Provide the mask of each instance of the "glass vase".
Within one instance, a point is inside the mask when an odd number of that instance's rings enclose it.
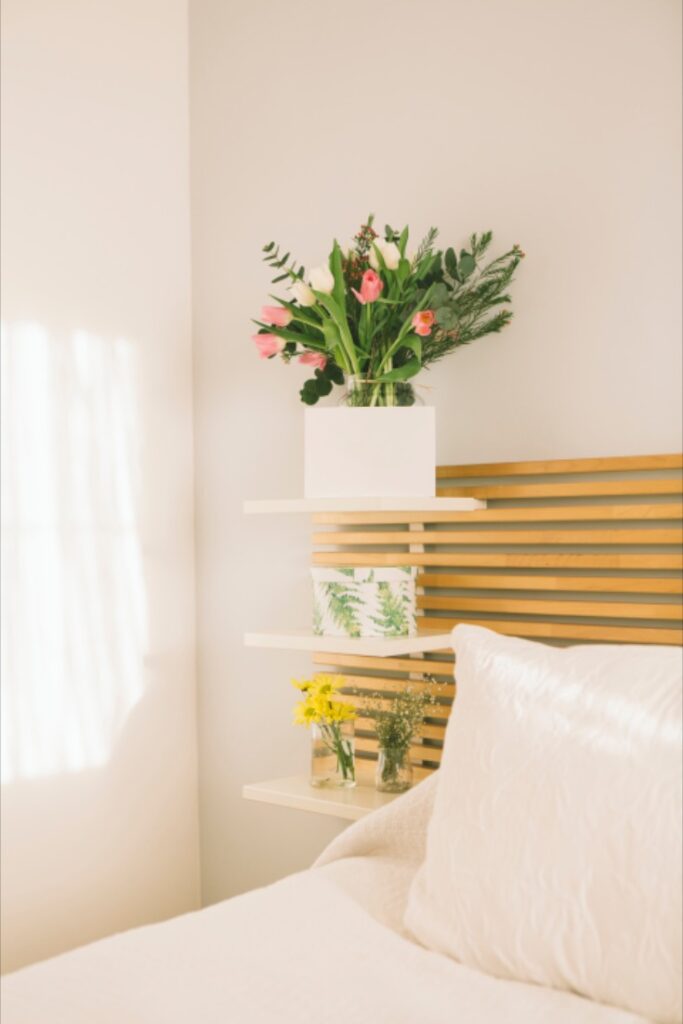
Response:
[[[355,786],[354,731],[353,721],[337,722],[322,720],[311,725],[311,785],[317,787],[340,788],[349,788]]]
[[[411,383],[406,381],[389,382],[379,383],[360,376],[350,375],[346,379],[346,386],[344,394],[341,400],[341,404],[350,407],[362,407],[366,408],[422,406],[424,402],[416,393]]]
[[[377,791],[392,793],[402,793],[411,787],[413,780],[413,772],[409,750],[405,747],[398,747],[388,748],[380,747],[376,771],[375,782]]]

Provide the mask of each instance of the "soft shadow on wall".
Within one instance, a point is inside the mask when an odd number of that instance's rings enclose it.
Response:
[[[2,296],[4,329],[5,501],[5,687],[7,740],[3,805],[3,967],[7,969],[120,929],[190,910],[198,903],[195,693],[191,309],[190,304],[186,0],[67,0],[5,0],[2,4]]]
[[[96,767],[107,761],[116,732],[143,693],[142,660],[148,641],[147,611],[136,509],[140,483],[139,428],[136,419],[134,349],[124,338],[109,343],[80,331],[58,343],[38,324],[3,326],[2,347],[2,672],[5,682],[2,695],[2,782],[7,783]]]
[[[173,760],[173,735],[161,736],[156,750],[149,747],[160,712],[178,699],[159,658],[150,661],[150,617],[141,538],[142,440],[135,343],[124,338],[106,339],[80,329],[57,336],[35,322],[2,325],[2,967],[6,971],[116,930],[166,914],[175,879],[163,847],[177,840],[167,777],[187,768],[182,752]],[[159,869],[150,874],[150,856]],[[188,781],[178,780],[179,795]]]

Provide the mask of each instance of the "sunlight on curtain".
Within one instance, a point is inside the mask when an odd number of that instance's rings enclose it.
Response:
[[[138,522],[141,485],[134,346],[123,339],[109,341],[82,331],[57,339],[36,323],[19,323],[2,326],[2,782],[72,772],[105,763],[126,716],[143,694],[143,660],[147,647],[147,614]]]

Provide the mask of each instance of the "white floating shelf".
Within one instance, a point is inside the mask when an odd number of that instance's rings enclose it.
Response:
[[[486,501],[466,497],[444,498],[431,497],[419,498],[339,498],[303,499],[276,499],[248,500],[244,502],[243,509],[246,514],[319,513],[332,512],[440,512],[474,511],[486,507]]]
[[[377,792],[372,786],[358,785],[352,789],[329,789],[312,787],[306,776],[296,776],[249,784],[243,786],[243,797],[249,800],[312,812],[349,820],[356,820],[392,801],[397,795]]]
[[[322,636],[306,630],[250,633],[245,634],[245,646],[252,647],[326,653],[349,654],[376,657],[388,657],[429,652],[451,648],[451,632],[440,632],[426,631],[416,636],[411,636],[392,638],[357,638]]]

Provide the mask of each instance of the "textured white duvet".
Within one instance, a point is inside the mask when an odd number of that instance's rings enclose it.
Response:
[[[407,938],[401,926],[408,888],[424,853],[424,834],[433,799],[434,778],[346,831],[327,850],[314,868],[271,886],[160,925],[134,930],[7,976],[3,981],[2,1024],[290,1024],[356,1024],[361,1021],[385,1024],[636,1024],[644,1019],[570,995],[516,982],[496,980],[423,948]]]

